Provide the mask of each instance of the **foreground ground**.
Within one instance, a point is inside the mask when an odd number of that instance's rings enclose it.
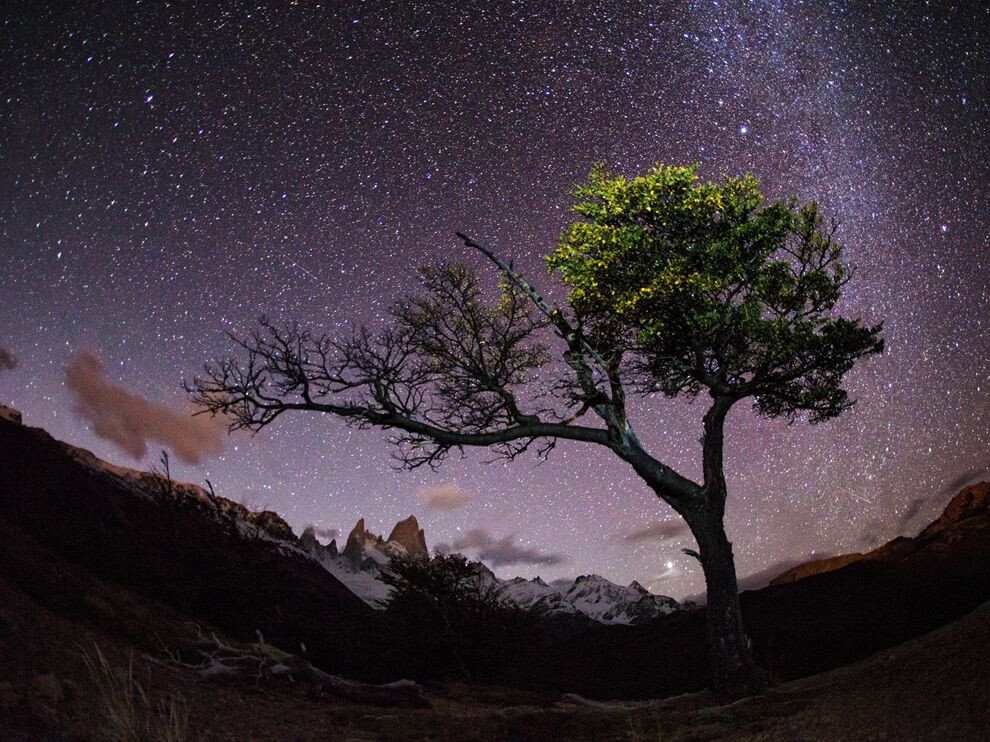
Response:
[[[983,659],[990,655],[990,604],[941,629],[841,669],[784,684],[763,696],[719,707],[704,693],[660,701],[602,704],[567,695],[531,693],[499,688],[443,685],[425,688],[421,707],[384,707],[348,703],[305,684],[271,677],[260,680],[211,680],[171,661],[165,646],[180,641],[179,632],[195,630],[156,619],[166,635],[160,652],[149,652],[56,615],[5,581],[0,583],[0,738],[7,740],[106,740],[128,725],[137,726],[136,739],[159,733],[160,739],[219,740],[596,740],[984,740],[990,725],[990,670]],[[112,610],[126,621],[145,607],[122,600],[111,609],[99,603],[124,596],[94,595],[95,609]],[[112,669],[109,674],[87,670],[83,657],[95,658],[98,647]],[[131,680],[122,671],[133,661]]]
[[[685,611],[639,626],[586,628],[578,633],[538,634],[487,657],[489,676],[514,687],[442,684],[429,679],[450,678],[449,646],[369,608],[324,569],[291,551],[298,539],[275,513],[253,513],[184,484],[162,491],[163,478],[121,470],[17,422],[16,415],[0,420],[0,740],[489,740],[828,739],[988,739],[990,627],[990,483],[972,485],[953,497],[941,517],[913,538],[899,538],[855,559],[808,564],[779,584],[740,596],[757,655],[785,683],[762,697],[720,707],[705,694],[690,694],[705,685],[703,611]],[[391,689],[342,683],[327,673],[374,683],[410,676],[424,683]],[[221,650],[226,669],[240,668],[234,675],[210,673]],[[586,702],[568,691],[599,699],[640,699],[606,703]]]

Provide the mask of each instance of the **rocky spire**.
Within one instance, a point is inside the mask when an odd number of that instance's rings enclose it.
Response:
[[[361,561],[364,551],[365,527],[364,519],[360,518],[357,523],[348,536],[345,547],[341,554],[355,562]]]
[[[304,530],[299,539],[300,546],[313,555],[322,558],[327,556],[334,557],[338,556],[336,541],[332,539],[328,545],[324,546],[318,539],[316,535],[316,529],[314,525],[310,524]]]
[[[315,533],[315,527],[312,525],[308,525],[303,531],[299,539],[301,546],[308,551],[315,552],[318,545]]]
[[[412,515],[396,524],[388,538],[387,542],[394,542],[402,546],[411,557],[428,559],[429,554],[423,529],[420,529],[416,517]]]

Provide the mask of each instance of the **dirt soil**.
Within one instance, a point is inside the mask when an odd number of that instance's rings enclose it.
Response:
[[[121,669],[133,661],[134,677],[149,696],[149,708],[172,705],[187,720],[170,739],[207,740],[418,740],[441,742],[460,740],[863,740],[982,740],[990,729],[990,671],[984,659],[990,655],[990,604],[939,630],[846,667],[779,686],[765,695],[719,706],[705,692],[659,701],[600,703],[566,695],[460,685],[427,686],[423,708],[379,707],[348,704],[304,684],[270,678],[258,682],[206,679],[190,669],[171,664],[166,649],[200,630],[167,610],[135,600],[105,584],[89,584],[91,610],[112,612],[124,624],[144,615],[160,644],[158,649],[62,617],[4,579],[0,584],[0,740],[100,740],[111,738],[106,702],[81,657],[99,647],[110,665]]]

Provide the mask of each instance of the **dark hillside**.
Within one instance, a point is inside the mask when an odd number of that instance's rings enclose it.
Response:
[[[268,513],[256,534],[236,534],[230,521],[180,486],[169,498],[123,470],[87,464],[85,454],[56,441],[43,431],[0,418],[0,525],[5,527],[3,573],[42,601],[68,611],[69,589],[61,590],[60,579],[38,580],[37,570],[48,569],[43,553],[195,619],[211,624],[242,641],[255,641],[259,630],[267,642],[297,654],[304,643],[309,659],[329,672],[376,680],[394,679],[380,657],[389,653],[382,618],[323,569],[278,547],[281,520]],[[37,543],[38,553],[32,558],[30,543]],[[39,585],[52,592],[38,596]]]
[[[320,566],[301,555],[296,537],[275,513],[250,513],[234,502],[210,499],[201,488],[176,484],[171,494],[163,492],[161,478],[110,466],[37,430],[0,418],[0,576],[51,611],[105,633],[124,637],[151,652],[161,651],[153,627],[165,614],[215,627],[236,640],[255,642],[259,631],[267,642],[291,653],[301,653],[325,671],[370,681],[450,679],[449,639],[428,623],[414,632],[370,608]],[[809,565],[804,577],[742,594],[742,607],[756,652],[779,680],[803,677],[845,665],[954,621],[990,598],[990,484],[968,486],[951,501],[942,517],[913,539],[897,539],[867,555],[852,555],[845,564]],[[485,678],[520,687],[578,693],[597,698],[656,698],[697,690],[705,686],[704,609],[673,614],[639,626],[549,626],[514,637],[493,661]],[[90,582],[113,591],[121,605],[140,598],[141,611],[130,613],[85,587]]]
[[[918,636],[957,619],[990,599],[990,483],[980,483],[965,488],[953,498],[940,518],[913,538],[899,538],[844,566],[742,594],[741,601],[747,628],[758,656],[780,681],[803,677],[845,665]],[[703,688],[705,683],[704,608],[687,614],[668,616],[646,625],[625,627],[600,627],[554,647],[543,666],[545,683],[598,697],[656,697]]]

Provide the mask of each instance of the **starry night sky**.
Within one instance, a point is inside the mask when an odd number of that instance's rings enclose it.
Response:
[[[0,343],[19,363],[0,363],[0,400],[23,410],[27,422],[123,465],[138,465],[126,452],[93,434],[65,384],[65,368],[80,351],[97,356],[115,385],[182,413],[188,404],[180,382],[232,347],[224,333],[249,331],[260,314],[341,333],[357,323],[380,325],[390,302],[416,285],[416,265],[461,258],[495,276],[453,236],[460,229],[494,245],[559,300],[563,293],[540,263],[569,219],[570,188],[596,160],[631,175],[658,161],[700,164],[703,177],[752,171],[772,197],[817,198],[841,223],[839,235],[858,271],[842,305],[845,312],[885,323],[888,351],[851,372],[848,385],[860,404],[838,420],[816,426],[759,420],[742,404],[728,421],[729,530],[742,576],[817,554],[859,550],[927,524],[964,481],[985,474],[990,457],[990,11],[980,4],[799,2],[519,2],[165,3],[3,3],[0,50]],[[553,577],[596,572],[618,582],[640,581],[676,598],[702,590],[700,568],[679,552],[691,539],[668,523],[676,516],[608,452],[564,443],[539,467],[532,458],[483,466],[484,452],[450,461],[438,474],[394,472],[382,431],[351,431],[338,421],[310,414],[285,419],[258,435],[230,437],[223,455],[173,470],[184,481],[212,480],[219,494],[277,510],[297,529],[310,522],[347,532],[360,515],[376,533],[414,512],[432,545],[476,528],[563,562],[505,565],[498,574]],[[650,450],[689,476],[700,476],[700,406],[659,399],[640,403],[633,422]],[[447,495],[448,510],[427,507],[427,493]]]

